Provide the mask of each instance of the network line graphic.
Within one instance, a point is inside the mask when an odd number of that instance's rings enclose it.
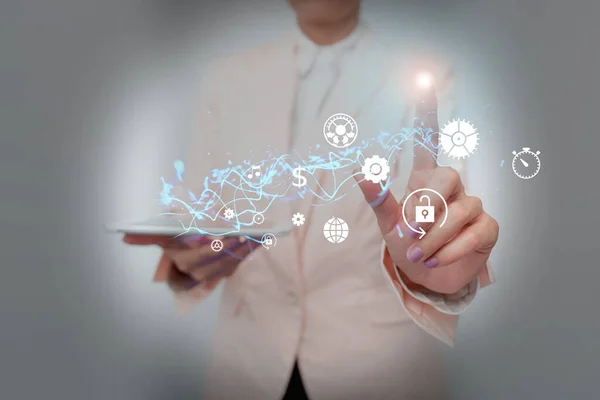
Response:
[[[302,155],[295,152],[288,154],[276,154],[273,150],[261,161],[252,163],[247,159],[240,165],[229,165],[225,168],[212,170],[204,179],[199,193],[183,185],[186,172],[184,163],[178,160],[174,164],[177,178],[176,182],[168,182],[162,177],[162,190],[160,194],[160,203],[173,211],[164,214],[187,217],[181,220],[186,232],[204,235],[213,235],[210,231],[200,227],[220,219],[231,228],[230,234],[240,232],[244,227],[253,225],[253,218],[255,214],[267,215],[270,208],[277,202],[288,202],[309,196],[317,200],[310,205],[321,206],[333,203],[343,198],[356,183],[355,176],[362,175],[361,168],[366,158],[365,153],[375,151],[392,165],[396,162],[395,155],[403,149],[422,147],[433,153],[437,153],[438,149],[432,139],[437,132],[425,127],[417,121],[414,128],[404,128],[399,132],[394,134],[382,132],[353,146],[327,153]],[[296,167],[302,167],[309,183],[301,188],[293,185],[293,174]],[[332,187],[323,187],[316,177],[326,174],[334,181]],[[389,179],[385,182],[380,182],[382,195],[386,192],[393,179]],[[225,210],[233,210],[234,217],[230,219],[223,218]],[[262,171],[257,178],[252,172],[258,167]],[[194,176],[194,172],[186,171]]]

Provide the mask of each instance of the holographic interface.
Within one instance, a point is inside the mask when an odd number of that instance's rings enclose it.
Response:
[[[374,137],[366,138],[351,147],[347,142],[344,148],[339,148],[339,144],[328,141],[336,149],[327,153],[301,155],[296,152],[289,154],[268,153],[266,158],[259,162],[246,160],[240,165],[232,165],[231,160],[226,168],[212,170],[204,180],[199,194],[183,186],[185,170],[184,162],[178,160],[174,164],[178,181],[168,182],[162,177],[163,188],[161,192],[160,203],[173,210],[166,215],[186,216],[189,224],[181,223],[186,233],[214,236],[210,231],[203,227],[207,221],[225,220],[232,229],[224,235],[242,233],[243,227],[262,224],[268,218],[269,210],[276,202],[288,202],[309,196],[315,200],[312,206],[334,203],[345,197],[350,189],[357,184],[355,175],[381,186],[380,197],[385,195],[392,181],[388,176],[390,169],[398,160],[397,154],[403,149],[413,150],[417,147],[428,150],[434,157],[440,149],[451,158],[462,158],[471,155],[479,140],[477,129],[468,121],[456,119],[450,121],[440,132],[440,145],[433,139],[437,133],[416,118],[412,129],[404,128],[398,133],[381,132]],[[419,217],[425,222],[435,218],[433,211],[427,203],[428,195],[422,192]],[[324,188],[316,177],[325,173],[333,178],[333,187]],[[306,219],[302,213],[290,215],[293,225],[300,228]],[[348,116],[352,123],[352,132],[358,132],[356,122]],[[379,155],[369,157],[364,154],[376,149]],[[527,178],[535,176],[536,172],[528,174]],[[186,193],[186,197],[179,195],[174,193]],[[521,151],[515,158],[526,153]],[[335,114],[332,118],[345,114]],[[352,142],[357,139],[354,134]],[[346,137],[347,131],[342,136]]]
[[[358,175],[380,185],[383,196],[393,180],[388,178],[389,168],[397,162],[397,153],[404,148],[423,147],[433,154],[438,150],[432,139],[437,132],[429,128],[421,128],[418,120],[412,129],[405,128],[397,133],[380,132],[377,136],[364,139],[353,146],[331,152],[304,156],[297,153],[276,155],[272,154],[260,162],[244,161],[242,165],[230,165],[222,169],[213,169],[205,179],[199,194],[183,186],[184,176],[187,172],[182,161],[175,161],[177,181],[169,182],[162,178],[163,187],[160,196],[160,203],[174,211],[167,213],[173,215],[188,215],[190,222],[185,228],[187,233],[195,233],[203,235],[213,235],[200,227],[202,223],[219,220],[226,221],[231,227],[230,233],[239,233],[244,227],[259,224],[268,219],[269,210],[275,202],[288,202],[311,195],[322,205],[336,202],[346,196],[349,190],[357,184],[354,177]],[[315,177],[323,172],[333,177],[333,187],[324,188]],[[371,153],[375,148],[379,155],[371,157],[364,156],[368,148]],[[295,226],[302,225],[301,219],[298,214],[294,219]],[[185,192],[184,196],[174,194]]]

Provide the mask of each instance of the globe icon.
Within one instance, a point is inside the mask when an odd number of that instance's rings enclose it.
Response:
[[[340,243],[344,241],[348,236],[349,232],[349,228],[347,223],[343,220],[339,218],[333,217],[327,221],[324,225],[323,232],[325,237],[329,242],[334,243]]]

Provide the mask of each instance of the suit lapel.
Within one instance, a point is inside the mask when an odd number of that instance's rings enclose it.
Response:
[[[281,154],[286,153],[290,151],[294,101],[297,82],[297,70],[295,60],[293,41],[287,40],[277,45],[278,48],[273,52],[269,72],[263,75],[264,81],[258,86],[267,89],[260,93],[256,93],[257,101],[264,101],[265,109],[265,115],[269,117],[267,119],[268,129],[268,141],[267,146],[273,149],[276,153]]]

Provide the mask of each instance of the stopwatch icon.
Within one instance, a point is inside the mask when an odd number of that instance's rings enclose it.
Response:
[[[530,148],[526,147],[523,147],[522,151],[518,152],[514,151],[512,153],[514,156],[512,163],[512,168],[514,172],[519,178],[524,179],[530,179],[536,176],[539,172],[541,168],[541,163],[539,157],[541,151],[532,152]]]

